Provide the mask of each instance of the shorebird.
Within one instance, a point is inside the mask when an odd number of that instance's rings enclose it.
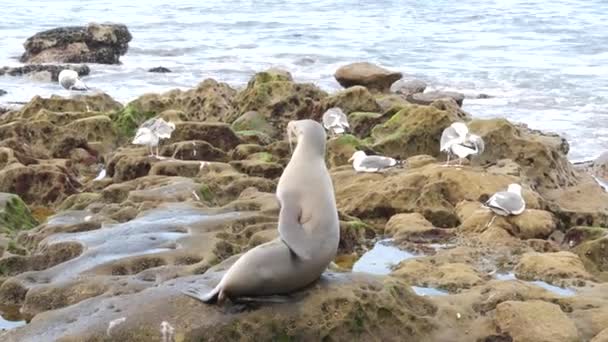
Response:
[[[150,156],[160,158],[159,153],[159,148],[158,146],[161,139],[167,139],[171,137],[171,135],[175,128],[175,124],[171,122],[168,122],[161,118],[153,118],[144,122],[138,129],[132,143],[140,145],[145,145],[149,146]],[[153,153],[153,147],[156,147],[156,154]]]
[[[327,110],[323,115],[322,120],[324,128],[329,131],[331,135],[343,134],[346,130],[350,128],[347,118],[345,114],[339,107],[334,107]]]
[[[486,226],[487,229],[494,221],[497,215],[502,216],[516,216],[522,214],[525,210],[526,206],[521,192],[523,188],[518,184],[509,184],[507,191],[501,191],[496,193],[492,196],[484,203],[484,207],[491,210],[494,214],[492,218]]]
[[[65,89],[71,91],[75,90],[76,91],[85,91],[89,90],[85,83],[80,79],[78,74],[76,71],[69,69],[64,69],[59,73],[58,80],[59,84]]]
[[[363,151],[356,151],[348,161],[353,161],[353,168],[358,172],[380,172],[390,168],[398,166],[403,164],[403,161],[397,160],[393,158],[383,156],[379,156],[373,155],[369,156]]]
[[[447,160],[445,166],[449,166],[450,156],[454,155],[458,157],[458,164],[460,167],[462,159],[463,159],[471,155],[481,155],[485,149],[485,145],[483,139],[479,136],[474,134],[470,134],[467,126],[461,122],[455,122],[445,129],[443,130],[440,141],[440,152],[447,152]]]

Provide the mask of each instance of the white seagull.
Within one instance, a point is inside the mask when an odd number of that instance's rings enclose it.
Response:
[[[440,141],[440,152],[447,152],[447,160],[445,166],[449,166],[450,157],[452,154],[458,157],[459,166],[461,164],[461,160],[471,155],[481,155],[485,149],[485,145],[483,140],[479,135],[470,134],[467,126],[461,122],[455,122],[445,129],[442,133]]]
[[[58,81],[63,88],[70,91],[74,90],[79,91],[85,91],[90,90],[85,84],[79,77],[78,73],[76,71],[69,69],[65,69],[60,72],[58,77]]]
[[[353,168],[358,172],[380,172],[386,169],[402,165],[404,161],[397,160],[389,157],[372,155],[368,157],[364,151],[356,151],[348,161],[353,161]]]
[[[339,107],[334,107],[329,109],[324,113],[322,118],[323,126],[333,135],[343,134],[346,130],[350,128],[346,115]]]
[[[158,145],[161,139],[167,139],[171,137],[171,135],[175,128],[175,124],[171,122],[168,122],[161,118],[153,118],[144,122],[138,129],[132,143],[140,145],[148,145],[150,152],[150,156],[160,158]],[[156,154],[153,153],[153,147],[156,147]]]
[[[496,215],[505,216],[516,216],[521,214],[524,212],[526,207],[524,199],[522,195],[522,187],[518,184],[509,184],[507,191],[501,191],[496,193],[492,196],[484,203],[484,207],[490,209],[494,214],[491,220],[486,226],[486,228],[492,224],[496,217]]]

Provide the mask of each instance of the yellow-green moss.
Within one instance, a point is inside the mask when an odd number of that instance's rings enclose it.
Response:
[[[148,112],[138,111],[133,104],[129,104],[122,109],[122,110],[112,113],[111,117],[113,122],[113,126],[115,130],[120,136],[125,137],[133,137],[138,127],[145,121],[155,116],[155,112]]]
[[[28,230],[39,224],[32,215],[31,211],[18,195],[6,193],[0,193],[0,232],[4,233],[10,236],[15,236],[20,230]]]

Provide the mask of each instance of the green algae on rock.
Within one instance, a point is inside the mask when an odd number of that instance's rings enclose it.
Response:
[[[16,235],[20,230],[27,230],[35,227],[38,223],[31,214],[30,210],[18,195],[7,193],[0,193],[0,233],[3,233],[12,236]]]

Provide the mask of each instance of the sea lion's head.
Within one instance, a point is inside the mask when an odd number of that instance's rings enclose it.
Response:
[[[324,157],[325,151],[326,134],[321,124],[313,120],[307,119],[303,120],[294,120],[287,123],[287,135],[291,150],[295,138],[297,144],[297,147],[302,146],[302,148]]]

